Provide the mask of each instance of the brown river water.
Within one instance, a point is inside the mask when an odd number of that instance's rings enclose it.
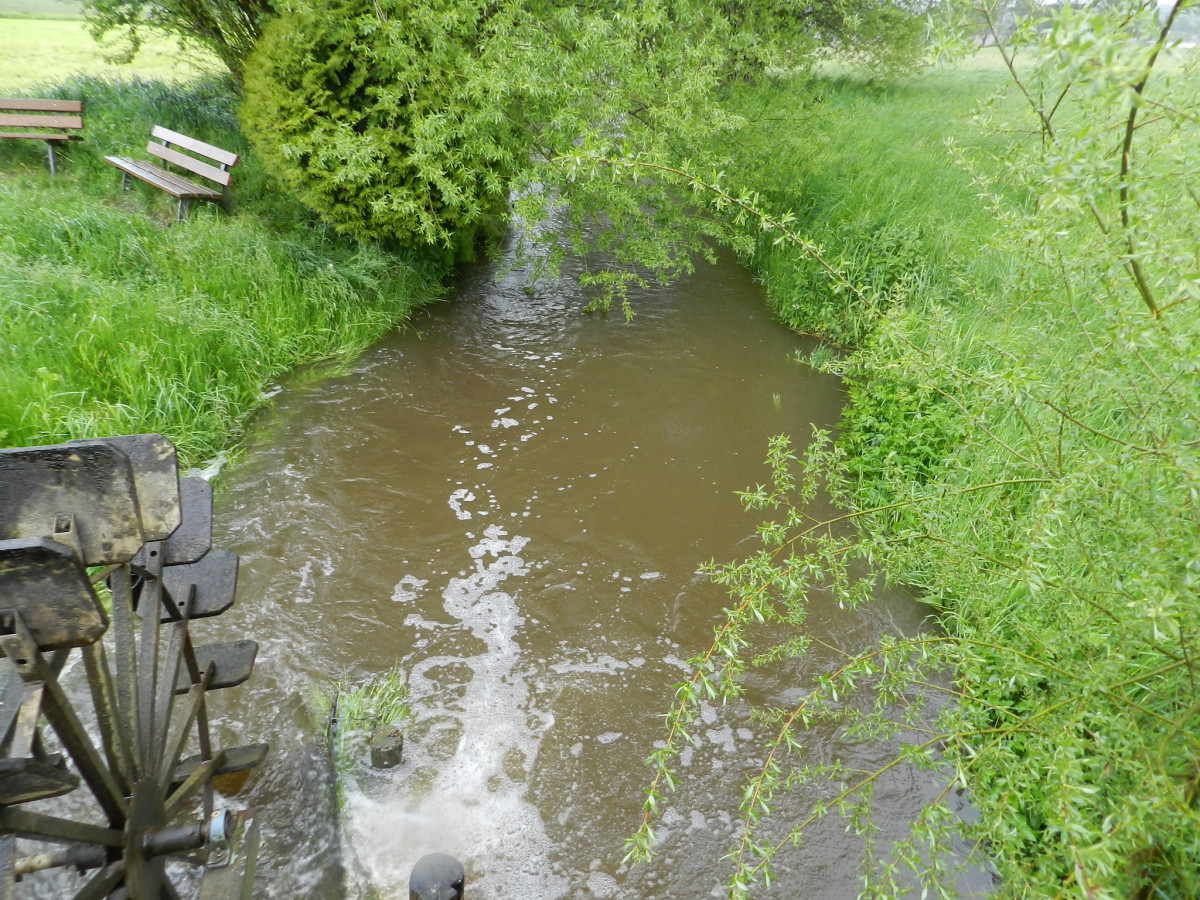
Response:
[[[257,893],[267,897],[405,897],[412,863],[429,851],[449,852],[466,864],[469,900],[722,897],[743,779],[754,769],[766,732],[741,704],[706,706],[677,769],[682,782],[658,828],[659,854],[650,865],[623,866],[623,839],[637,827],[648,771],[642,762],[664,736],[663,717],[689,657],[706,648],[727,598],[696,571],[706,559],[731,560],[754,552],[756,518],[743,512],[735,492],[764,481],[767,438],[789,432],[801,445],[814,427],[834,428],[844,399],[838,381],[797,361],[814,347],[771,320],[759,285],[732,259],[724,259],[674,286],[635,296],[636,320],[583,313],[584,297],[570,276],[551,284],[482,264],[462,273],[450,296],[340,372],[312,372],[284,386],[256,423],[247,451],[221,473],[214,544],[242,555],[238,605],[219,620],[228,633],[261,643],[255,675],[216,704],[226,743],[270,740],[271,759],[235,802],[262,808],[265,830]],[[397,664],[408,677],[413,719],[406,726],[405,762],[383,773],[361,766],[347,785],[340,841],[325,765],[300,697],[341,678],[361,683]],[[859,892],[861,842],[833,817],[812,828],[802,851],[780,853],[770,897],[851,898]],[[897,592],[853,613],[814,595],[809,627],[833,648],[859,648],[884,631],[915,631],[925,619],[924,607]],[[884,839],[905,834],[905,824],[940,786],[921,773],[897,771],[882,782],[876,796]],[[829,649],[752,674],[749,694],[757,701],[794,701],[837,654]],[[807,736],[813,760],[841,752],[863,767],[888,760],[888,747],[843,745],[833,733]],[[814,800],[802,793],[779,804],[782,819]]]

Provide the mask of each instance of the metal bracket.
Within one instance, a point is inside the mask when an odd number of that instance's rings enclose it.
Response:
[[[259,832],[255,808],[231,814],[226,811],[215,811],[210,824],[224,838],[223,842],[216,841],[210,829],[210,855],[200,887],[199,900],[250,900],[259,843]]]

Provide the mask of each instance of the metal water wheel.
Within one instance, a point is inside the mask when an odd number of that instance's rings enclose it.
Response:
[[[258,839],[253,810],[234,812],[215,808],[214,777],[247,771],[265,758],[266,744],[219,750],[212,745],[206,696],[212,691],[240,684],[250,676],[258,646],[250,639],[202,646],[192,641],[195,620],[222,614],[233,605],[238,565],[236,554],[210,549],[212,495],[204,479],[178,477],[175,448],[166,438],[151,434],[73,442],[54,446],[0,450],[0,652],[0,860],[0,900],[27,894],[141,900],[199,895],[202,900],[249,897]],[[47,876],[49,869],[75,869],[76,875]],[[56,878],[39,893],[36,882]]]

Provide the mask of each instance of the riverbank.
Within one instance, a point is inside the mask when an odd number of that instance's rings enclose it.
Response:
[[[1199,635],[1197,477],[1200,329],[1193,255],[1200,221],[1181,177],[1194,170],[1197,122],[1171,105],[1195,94],[1195,76],[1185,59],[1167,59],[1145,95],[1163,117],[1130,118],[1126,95],[1105,80],[1117,56],[1087,70],[1029,69],[1033,96],[1061,97],[1050,140],[1013,91],[969,114],[1003,79],[995,63],[882,87],[846,79],[823,83],[818,104],[787,81],[743,93],[732,102],[747,115],[760,114],[762,142],[746,149],[746,186],[797,216],[791,228],[813,241],[846,281],[833,280],[813,259],[764,239],[753,259],[782,321],[847,346],[848,355],[828,367],[846,378],[850,397],[835,451],[804,475],[825,477],[860,526],[852,543],[827,542],[808,563],[835,572],[856,556],[919,592],[937,613],[946,636],[863,650],[799,705],[797,720],[837,714],[837,698],[887,675],[888,690],[944,690],[955,702],[904,721],[918,729],[911,752],[969,791],[979,819],[961,830],[936,802],[914,825],[914,841],[881,852],[871,884],[904,893],[906,866],[918,881],[931,876],[930,848],[961,854],[964,845],[987,857],[1006,896],[1200,896],[1200,852],[1195,825],[1200,747],[1200,700],[1191,647]],[[797,562],[731,569],[741,597],[768,586],[787,598]],[[737,880],[760,879],[774,844],[757,836],[742,844]],[[898,725],[877,714],[851,727],[892,734]],[[760,506],[788,502],[796,489],[785,478]],[[768,768],[746,796],[769,796],[776,786]],[[1117,138],[1126,128],[1135,151],[1122,163]],[[752,803],[742,811],[754,837],[762,814]],[[780,549],[813,526],[795,519]],[[798,725],[779,745],[806,740]],[[1116,54],[1146,53],[1127,43],[1113,46]],[[730,628],[750,621],[745,611],[731,615]]]
[[[239,132],[233,95],[219,79],[181,83],[79,77],[43,94],[84,100],[86,138],[59,152],[58,177],[50,179],[43,146],[21,141],[0,141],[0,319],[9,352],[0,355],[0,441],[9,446],[34,445],[103,434],[160,432],[175,442],[186,464],[200,463],[227,449],[282,375],[306,364],[352,358],[420,307],[440,297],[444,268],[416,253],[394,253],[340,239],[272,186]],[[232,213],[196,203],[184,221],[166,227],[174,217],[174,199],[136,183],[122,196],[119,172],[102,160],[105,154],[139,155],[152,124],[163,124],[243,155],[234,175]]]

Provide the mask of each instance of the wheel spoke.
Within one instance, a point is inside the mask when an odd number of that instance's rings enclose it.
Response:
[[[210,784],[212,776],[223,760],[224,751],[219,751],[214,757],[201,763],[176,791],[170,795],[166,802],[165,807],[168,818],[173,817],[194,794],[203,786]]]
[[[130,729],[125,733],[136,735],[141,733],[138,721],[139,711],[136,699],[137,675],[136,645],[133,637],[132,612],[132,582],[128,567],[122,566],[111,574],[109,582],[112,599],[112,613],[116,670],[116,706],[119,722],[117,727]],[[131,763],[130,782],[135,781],[143,773],[143,761],[139,750],[135,747],[130,756]]]
[[[98,642],[83,648],[82,652],[102,742],[110,769],[123,794],[128,795],[131,790],[134,769],[133,752],[129,742],[129,731],[121,725],[116,693],[103,642]]]
[[[53,841],[83,843],[118,848],[123,845],[124,834],[122,830],[73,821],[55,816],[23,810],[8,806],[0,808],[0,830],[7,834],[14,834],[36,839],[44,839]]]
[[[113,776],[97,752],[73,707],[62,688],[39,656],[34,662],[34,675],[46,683],[42,707],[43,713],[70,754],[76,765],[113,827],[120,828],[125,824],[124,797]]]
[[[156,761],[154,753],[156,716],[155,712],[159,671],[159,645],[160,619],[159,608],[161,604],[163,556],[161,543],[146,544],[142,554],[146,559],[146,574],[138,604],[141,619],[137,689],[138,699],[138,733],[144,774],[152,776]]]
[[[184,714],[178,726],[177,734],[173,742],[168,745],[169,752],[164,755],[164,764],[160,774],[160,783],[165,793],[174,780],[174,772],[180,761],[191,733],[192,726],[196,723],[196,718],[204,704],[204,684],[196,684],[190,689],[183,707]]]
[[[93,876],[85,886],[74,895],[74,900],[102,900],[107,897],[114,899],[116,895],[111,893],[124,876],[124,861],[120,859],[110,864]]]
[[[161,780],[166,771],[165,749],[174,706],[175,684],[179,673],[182,656],[182,646],[186,633],[186,622],[182,621],[170,626],[166,650],[163,656],[163,670],[160,674],[157,695],[154,705],[154,720],[151,737],[149,776]]]

